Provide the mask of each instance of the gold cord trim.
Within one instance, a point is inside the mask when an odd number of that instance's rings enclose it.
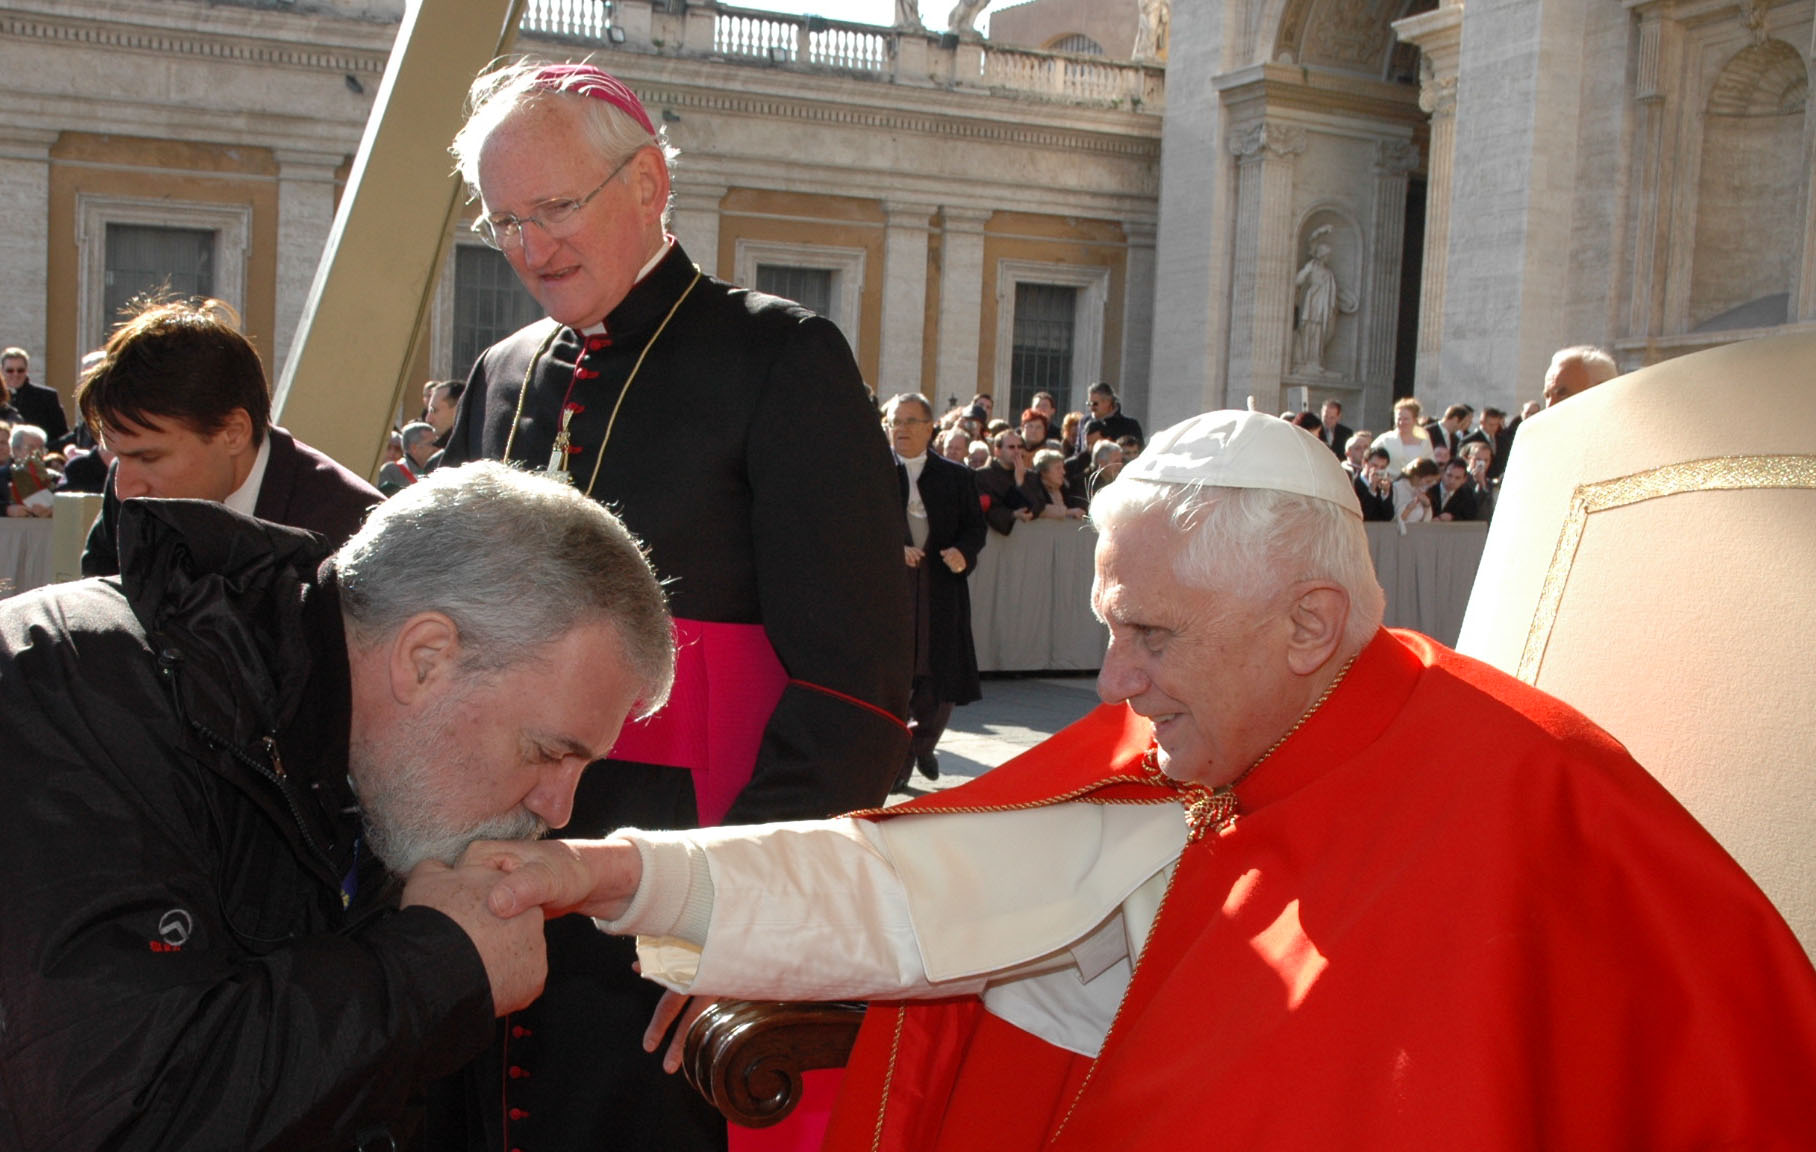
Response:
[[[619,411],[647,356],[681,306],[704,275],[696,265],[693,277],[688,286],[673,304],[639,354],[617,397],[609,417],[604,435],[596,450],[594,467],[583,495],[590,498],[595,485],[606,447],[609,443]],[[503,455],[503,462],[508,464],[525,401],[536,366],[562,328],[557,327],[543,343],[531,360],[524,377]]]
[[[1816,455],[1755,455],[1708,458],[1676,463],[1617,478],[1578,485],[1572,495],[1569,508],[1543,582],[1537,606],[1515,676],[1524,683],[1535,684],[1590,515],[1658,498],[1702,491],[1765,489],[1816,489]]]

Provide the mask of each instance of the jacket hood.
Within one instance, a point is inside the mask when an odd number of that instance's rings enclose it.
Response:
[[[122,588],[132,610],[143,626],[165,677],[174,678],[178,704],[189,722],[203,725],[241,749],[287,725],[310,671],[308,647],[301,639],[303,606],[329,550],[321,537],[244,516],[211,501],[134,499],[122,504],[119,526]]]

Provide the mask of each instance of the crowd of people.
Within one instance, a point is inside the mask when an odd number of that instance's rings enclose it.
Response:
[[[0,872],[27,881],[0,887],[0,1147],[721,1151],[725,1123],[674,1071],[696,992],[873,1001],[825,1146],[913,1151],[1191,1145],[1212,1123],[1228,1144],[1261,1147],[1810,1147],[1816,973],[1761,892],[1621,746],[1563,703],[1415,634],[1387,630],[1362,521],[1485,517],[1519,421],[1457,405],[1428,425],[1410,400],[1380,437],[1343,426],[1340,404],[1289,415],[1333,456],[1269,413],[1205,412],[1145,440],[1106,382],[1066,415],[1045,392],[1011,414],[984,393],[940,416],[920,394],[873,398],[838,327],[803,308],[708,276],[667,229],[675,152],[633,91],[593,65],[515,61],[479,75],[451,153],[481,209],[473,231],[506,259],[547,316],[483,351],[465,384],[433,381],[373,486],[275,425],[258,355],[216,302],[145,301],[86,363],[74,396],[82,422],[113,455],[82,572],[99,576],[0,601]],[[977,694],[964,586],[991,534],[1088,514],[1098,527],[1092,609],[1109,631],[1097,712],[1010,766],[882,815],[891,783],[924,771],[950,708]],[[9,349],[11,492],[82,463]],[[1548,404],[1595,383],[1601,361],[1578,348],[1552,364]],[[1445,724],[1486,740],[1489,756],[1419,754]]]
[[[72,431],[58,391],[30,378],[30,352],[14,345],[0,352],[0,512],[11,518],[52,516],[55,492],[102,492],[113,456],[94,440],[86,425]]]
[[[1520,424],[1536,412],[1616,376],[1620,371],[1611,354],[1594,346],[1581,345],[1558,349],[1548,367],[1542,401],[1529,402],[1512,418],[1500,407],[1453,403],[1438,418],[1428,419],[1419,400],[1408,396],[1393,403],[1393,427],[1378,434],[1344,425],[1341,401],[1326,399],[1318,411],[1285,412],[1281,417],[1318,437],[1339,459],[1351,479],[1365,522],[1393,522],[1401,526],[1423,522],[1490,521]]]

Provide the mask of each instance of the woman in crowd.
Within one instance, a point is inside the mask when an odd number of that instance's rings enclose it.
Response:
[[[1408,462],[1415,458],[1432,458],[1432,443],[1430,437],[1420,426],[1421,409],[1418,400],[1408,397],[1394,403],[1395,428],[1382,434],[1374,440],[1370,448],[1386,450],[1392,469],[1402,472]]]
[[[1035,453],[1030,471],[1023,489],[1035,518],[1074,519],[1085,517],[1085,502],[1082,497],[1067,492],[1065,486],[1064,455],[1056,449],[1043,449]]]
[[[1439,481],[1440,467],[1428,457],[1418,457],[1408,462],[1402,470],[1401,478],[1393,484],[1395,515],[1402,525],[1427,521],[1433,518],[1429,491]]]
[[[1036,409],[1031,407],[1021,412],[1020,429],[1024,442],[1030,450],[1038,450],[1051,437],[1050,426],[1046,416]]]

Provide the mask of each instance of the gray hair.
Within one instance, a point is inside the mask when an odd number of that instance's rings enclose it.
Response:
[[[437,433],[433,425],[425,422],[413,422],[402,428],[400,440],[402,447],[407,451],[423,442],[435,440]]]
[[[918,393],[899,393],[886,401],[882,410],[885,419],[897,408],[903,404],[910,403],[919,405],[929,419],[933,419],[933,410],[930,402],[922,395]]]
[[[654,136],[647,132],[629,114],[602,99],[537,86],[536,75],[554,61],[526,57],[499,64],[480,74],[470,86],[466,103],[466,120],[449,147],[458,173],[473,195],[481,197],[478,168],[484,146],[491,133],[519,111],[551,100],[570,101],[581,110],[582,138],[606,165],[614,167],[642,147],[656,147],[672,179],[679,150],[668,142],[666,128],[658,126]],[[664,211],[664,226],[669,222],[673,196]]]
[[[1382,621],[1386,599],[1376,577],[1361,519],[1328,500],[1269,489],[1229,488],[1204,485],[1120,481],[1101,490],[1091,503],[1090,518],[1100,531],[1111,531],[1149,514],[1164,514],[1185,543],[1175,558],[1174,573],[1183,582],[1196,587],[1219,589],[1249,601],[1264,602],[1286,584],[1307,580],[1329,580],[1341,586],[1349,594],[1350,610],[1344,640],[1357,649],[1366,644]]]
[[[1106,465],[1111,454],[1121,455],[1121,447],[1117,442],[1106,439],[1101,439],[1091,448],[1090,463],[1093,468],[1100,468]]]
[[[384,640],[420,611],[444,612],[457,626],[469,671],[490,671],[515,665],[593,614],[614,623],[623,654],[642,683],[638,716],[646,716],[661,708],[673,683],[675,658],[672,627],[663,590],[637,541],[615,516],[568,485],[483,460],[436,471],[375,508],[360,531],[335,554],[342,604],[355,640],[368,646]]]
[[[1605,382],[1621,374],[1617,362],[1608,351],[1592,345],[1578,345],[1560,349],[1554,353],[1549,368],[1552,373],[1569,363],[1579,363],[1594,385]]]
[[[48,438],[44,430],[40,427],[28,424],[17,424],[12,429],[9,441],[10,450],[15,457],[24,455],[24,443],[35,436],[41,448],[48,443]]]
[[[1053,463],[1064,463],[1065,457],[1063,453],[1056,449],[1044,448],[1035,452],[1031,462],[1031,468],[1037,474]]]

